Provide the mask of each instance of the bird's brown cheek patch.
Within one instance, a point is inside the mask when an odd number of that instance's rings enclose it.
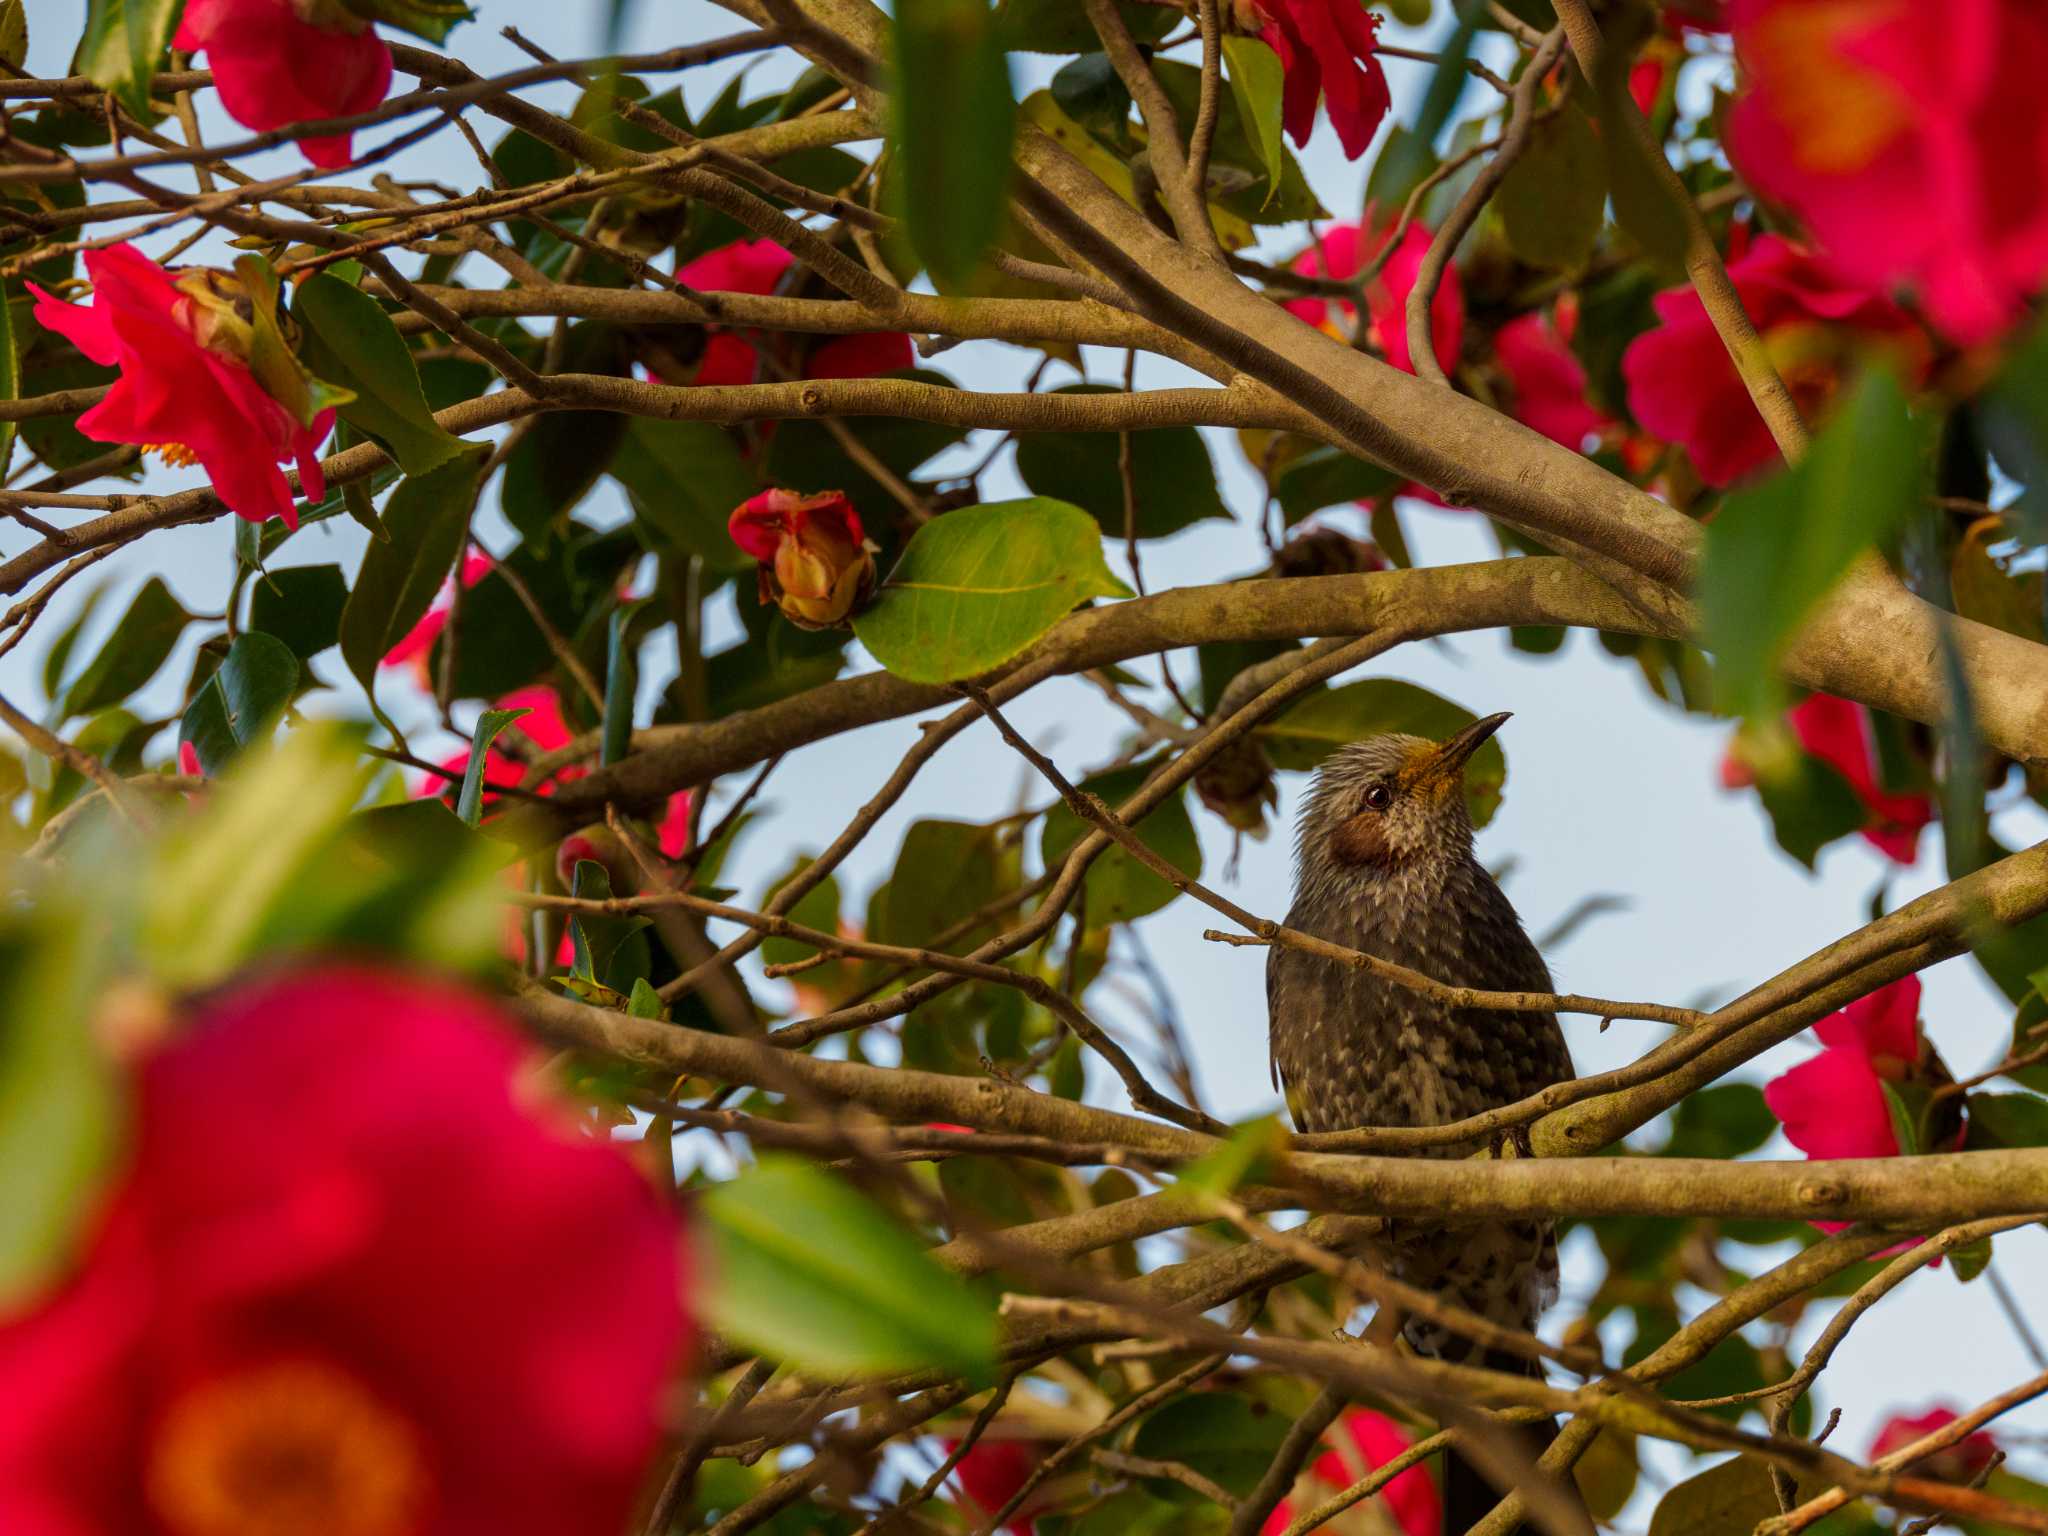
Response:
[[[1352,865],[1384,864],[1391,861],[1392,851],[1386,839],[1384,819],[1372,814],[1359,814],[1339,824],[1332,839],[1332,854],[1339,862]]]

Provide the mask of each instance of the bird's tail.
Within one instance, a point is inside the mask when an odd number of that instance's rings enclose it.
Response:
[[[1443,1536],[1463,1536],[1492,1510],[1511,1489],[1500,1489],[1454,1446],[1445,1452],[1443,1491],[1444,1499]],[[1539,1456],[1559,1434],[1555,1419],[1511,1427],[1529,1458]],[[1540,1375],[1538,1363],[1511,1354],[1490,1350],[1474,1363],[1494,1371]],[[1521,1536],[1520,1526],[1509,1536]]]

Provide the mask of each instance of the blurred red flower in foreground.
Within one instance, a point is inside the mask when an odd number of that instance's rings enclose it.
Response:
[[[1847,279],[1813,254],[1775,235],[1764,235],[1728,265],[1729,276],[1794,399],[1809,423],[1819,419],[1861,355],[1876,349],[1888,356],[1910,389],[1924,378],[1930,362],[1930,347],[1920,327],[1876,288]],[[1777,448],[1693,288],[1688,285],[1659,292],[1653,303],[1662,324],[1632,341],[1622,360],[1631,409],[1646,430],[1686,448],[1700,476],[1709,486],[1724,487],[1777,461]]]
[[[1353,1456],[1333,1447],[1311,1464],[1310,1477],[1320,1488],[1318,1499],[1340,1491],[1409,1448],[1413,1440],[1399,1424],[1384,1415],[1368,1409],[1351,1409],[1344,1414],[1339,1424],[1352,1442]],[[1378,1494],[1405,1536],[1440,1536],[1442,1519],[1441,1496],[1424,1467],[1417,1465],[1398,1473]],[[1262,1526],[1262,1536],[1279,1536],[1297,1517],[1292,1500],[1282,1500]]]
[[[1965,1484],[1991,1463],[1999,1448],[1993,1436],[1980,1430],[1969,1434],[1953,1446],[1930,1455],[1912,1466],[1915,1475]],[[1897,1451],[1953,1423],[1961,1416],[1953,1410],[1938,1404],[1917,1417],[1894,1416],[1879,1429],[1871,1444],[1867,1459],[1873,1461]]]
[[[1363,155],[1391,104],[1389,87],[1376,52],[1379,18],[1352,0],[1236,0],[1236,20],[1246,31],[1255,32],[1278,55],[1283,71],[1283,124],[1296,145],[1305,145],[1312,131],[1319,97],[1327,100],[1330,119],[1348,160]]]
[[[393,67],[391,52],[367,21],[340,0],[188,0],[172,46],[190,52],[205,52],[222,105],[235,122],[259,132],[292,124],[360,114],[380,104],[388,93]],[[349,133],[298,140],[298,146],[312,164],[326,169],[347,165],[352,158]]]
[[[443,984],[342,965],[285,973],[218,996],[137,1071],[132,1156],[74,1274],[28,1311],[0,1323],[0,1527],[14,1536],[445,1536],[478,1531],[615,1534],[624,1524],[659,1436],[659,1403],[688,1350],[683,1239],[663,1201],[619,1152],[537,1109],[518,1075],[526,1054],[506,1020],[482,999]]]
[[[979,1439],[955,1467],[953,1474],[975,1510],[977,1525],[1003,1507],[1018,1491],[1044,1456],[1044,1448],[1025,1441]],[[1033,1536],[1034,1522],[1029,1513],[1035,1495],[1004,1528],[1012,1536]],[[950,1439],[942,1443],[949,1456],[959,1442]]]
[[[1365,287],[1369,339],[1392,366],[1412,372],[1406,327],[1406,303],[1431,240],[1430,231],[1411,222],[1389,260]],[[1372,254],[1377,254],[1391,230],[1391,221],[1374,220],[1369,212],[1367,226],[1342,222],[1328,226],[1317,236],[1316,244],[1295,260],[1291,270],[1304,275],[1346,280],[1358,273]],[[1455,265],[1447,268],[1431,302],[1431,335],[1439,365],[1448,373],[1455,367],[1463,340],[1464,310],[1461,284]],[[1289,302],[1285,307],[1303,321],[1347,341],[1355,307],[1350,300],[1309,297]],[[1331,317],[1333,304],[1342,327]]]
[[[767,239],[744,239],[701,255],[679,269],[675,277],[680,286],[697,291],[766,295],[774,293],[795,258],[782,246]],[[809,379],[862,378],[912,368],[916,359],[909,335],[899,332],[871,332],[829,337],[818,341],[803,359],[802,376]],[[712,327],[693,382],[698,385],[745,385],[757,381],[761,361],[756,346],[743,336],[727,329]]]
[[[1813,694],[1786,713],[1786,721],[1805,752],[1840,772],[1866,810],[1868,820],[1860,830],[1864,839],[1899,864],[1915,863],[1919,834],[1936,816],[1934,800],[1928,793],[1890,791],[1884,788],[1869,716],[1864,706],[1832,695]],[[1720,777],[1725,788],[1739,788],[1755,782],[1750,767],[1731,751],[1724,759]]]
[[[316,449],[333,425],[335,395],[305,374],[283,339],[275,312],[275,280],[261,263],[238,264],[238,275],[200,267],[171,272],[126,243],[83,254],[93,289],[90,306],[62,302],[31,281],[37,322],[69,339],[91,362],[121,370],[107,395],[78,418],[77,430],[90,440],[141,445],[175,465],[199,464],[228,508],[257,523],[276,515],[296,527],[293,497],[277,463],[296,460],[305,498],[317,501],[326,491]],[[253,281],[268,278],[269,292],[258,292]]]
[[[860,516],[842,491],[809,495],[773,488],[749,499],[731,514],[727,528],[735,543],[758,562],[759,600],[776,603],[788,619],[804,628],[824,628],[839,623],[870,596],[876,584],[875,546],[866,540]]]
[[[1794,210],[1851,281],[1874,288],[1909,282],[1938,329],[1963,344],[1986,340],[2014,321],[2048,274],[2048,204],[2032,193],[2048,176],[2048,101],[2039,84],[2048,73],[2048,9],[2035,0],[1959,0],[1935,13],[1893,0],[1733,0],[1729,8],[1744,87],[1728,120],[1725,145],[1748,184]]]

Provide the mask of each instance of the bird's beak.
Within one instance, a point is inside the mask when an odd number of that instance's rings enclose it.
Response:
[[[1447,785],[1461,783],[1464,768],[1470,757],[1512,717],[1510,713],[1502,712],[1479,719],[1439,744],[1428,768],[1430,777],[1437,782]]]

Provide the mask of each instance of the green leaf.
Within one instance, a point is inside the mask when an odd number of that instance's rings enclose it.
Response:
[[[884,668],[911,681],[935,683],[981,675],[1020,653],[1078,604],[1098,596],[1129,596],[1129,590],[1106,568],[1099,526],[1084,510],[1067,503],[1036,497],[963,509],[932,520],[919,528],[872,605],[853,618],[854,631]]]
[[[533,710],[524,707],[514,709],[489,709],[481,713],[473,732],[469,756],[455,809],[458,817],[465,825],[473,828],[480,824],[489,748],[503,729]]]
[[[283,642],[265,633],[250,631],[236,636],[222,661],[191,700],[180,721],[179,741],[194,746],[204,775],[217,777],[236,754],[273,728],[297,689],[301,673],[301,659]]]
[[[626,756],[630,746],[639,676],[638,647],[630,629],[638,604],[614,607],[608,622],[607,667],[603,705],[600,766],[610,766]]]
[[[1971,1243],[1951,1250],[1949,1255],[1952,1273],[1959,1283],[1968,1283],[1976,1279],[1988,1268],[1993,1256],[1992,1236],[1987,1235]]]
[[[1485,0],[1460,0],[1457,25],[1442,45],[1415,120],[1396,137],[1389,139],[1376,164],[1373,179],[1376,186],[1384,175],[1387,194],[1403,198],[1432,169],[1437,139],[1468,83],[1466,67],[1475,26],[1486,10]],[[1386,206],[1399,206],[1398,198]]]
[[[1650,1519],[1649,1536],[1748,1536],[1759,1523],[1781,1513],[1769,1469],[1760,1461],[1738,1455],[1671,1487],[1660,1500]]]
[[[370,690],[381,658],[425,615],[441,585],[453,567],[465,538],[482,465],[481,456],[467,452],[423,476],[408,476],[387,501],[383,521],[391,540],[369,544],[340,621],[340,641],[343,657],[352,674]]]
[[[2023,483],[2023,492],[2008,510],[2027,544],[2048,544],[2048,322],[2037,324],[2020,343],[2013,347],[1998,378],[1977,403],[1974,413],[2002,470]]]
[[[2048,1099],[2032,1093],[2010,1092],[1978,1092],[1968,1096],[1968,1147],[2031,1147],[2048,1146]]]
[[[75,617],[52,641],[43,662],[42,683],[44,695],[54,703],[64,691],[67,666],[72,652],[100,603],[111,590],[110,584],[102,582],[87,593]],[[237,518],[237,526],[253,526]]]
[[[1415,685],[1394,679],[1370,679],[1310,695],[1254,732],[1277,768],[1299,770],[1312,768],[1340,747],[1376,734],[1407,733],[1441,741],[1479,718],[1459,705]],[[1497,809],[1507,773],[1505,756],[1497,735],[1482,744],[1466,765],[1465,782],[1469,810],[1474,826],[1485,826]]]
[[[1731,493],[1708,526],[1698,587],[1705,647],[1715,655],[1717,694],[1724,709],[1745,715],[1769,713],[1776,699],[1775,663],[1796,630],[1858,556],[1887,538],[1916,508],[1922,491],[1923,435],[1908,415],[1906,399],[1898,383],[1883,371],[1872,370],[1815,441],[1805,461],[1752,489]]]
[[[1132,1441],[1132,1453],[1144,1459],[1178,1461],[1195,1467],[1232,1494],[1242,1497],[1251,1492],[1279,1449],[1289,1427],[1288,1416],[1239,1393],[1196,1392],[1172,1400],[1142,1420]],[[1201,1496],[1179,1484],[1161,1480],[1147,1480],[1149,1490],[1174,1502],[1201,1501]]]
[[[381,305],[369,295],[331,275],[319,272],[299,286],[292,309],[303,333],[301,359],[316,376],[354,391],[355,398],[337,408],[340,417],[382,445],[409,476],[427,474],[464,450],[467,445],[434,422],[411,352]]]
[[[191,617],[171,594],[161,578],[152,576],[135,596],[125,614],[92,661],[70,686],[60,714],[66,718],[92,713],[123,700],[147,684],[167,660]]]
[[[998,0],[994,25],[1002,48],[1010,50],[1059,54],[1080,54],[1098,51],[1102,45],[1083,8],[1069,0]],[[1119,0],[1118,9],[1135,40],[1144,45],[1161,40],[1180,17],[1171,8],[1136,0]]]
[[[962,1280],[933,1261],[919,1244],[848,1184],[809,1163],[769,1156],[752,1169],[707,1191],[698,1208],[712,1249],[704,1311],[719,1334],[810,1373],[832,1376],[934,1369],[979,1378],[993,1369],[997,1329],[992,1311]]]
[[[1054,101],[1068,117],[1106,142],[1119,142],[1129,118],[1133,100],[1105,53],[1096,51],[1083,54],[1057,70],[1048,86]]]
[[[1086,923],[1097,928],[1141,917],[1166,906],[1179,894],[1175,887],[1144,866],[1120,846],[1112,845],[1093,862],[1083,885]],[[1191,877],[1201,877],[1202,850],[1188,815],[1183,792],[1173,794],[1133,828],[1147,847]],[[1093,826],[1081,820],[1062,801],[1048,812],[1041,836],[1040,851],[1045,868],[1054,868]],[[1080,788],[1101,797],[1113,810],[1133,793],[1150,771],[1151,764],[1138,764],[1083,779]]]
[[[959,289],[971,281],[1000,229],[1009,176],[1015,105],[1006,53],[985,0],[899,0],[894,12],[895,72],[893,136],[907,198],[908,233],[914,249],[941,290]]]
[[[1811,870],[1820,848],[1861,828],[1866,818],[1865,809],[1844,776],[1833,767],[1799,751],[1759,771],[1756,785],[1760,800],[1770,818],[1775,839],[1786,852]]]
[[[15,71],[21,71],[25,63],[28,43],[28,31],[24,0],[0,0],[0,62]],[[5,468],[5,453],[0,451],[0,470]]]
[[[1253,37],[1231,35],[1223,37],[1222,46],[1227,75],[1241,120],[1251,128],[1250,139],[1268,173],[1268,200],[1277,190],[1288,160],[1282,139],[1282,102],[1284,74],[1278,58],[1270,46]]]
[[[1608,184],[1600,139],[1587,115],[1570,101],[1557,112],[1535,119],[1526,149],[1499,188],[1495,201],[1510,247],[1520,259],[1532,265],[1557,269],[1577,268],[1588,259],[1598,239],[1604,220]]]
[[[342,0],[349,10],[366,19],[382,22],[409,32],[437,45],[444,43],[449,32],[459,23],[474,18],[474,9],[453,0]],[[617,51],[612,43],[607,41],[605,52]]]
[[[1277,174],[1268,171],[1262,148],[1254,141],[1260,129],[1244,117],[1236,91],[1220,98],[1207,191],[1211,207],[1251,223],[1268,225],[1323,218],[1329,215],[1314,194],[1293,155],[1281,144]],[[1185,132],[1192,124],[1199,112],[1201,72],[1197,65],[1166,58],[1155,58],[1151,65]],[[1252,38],[1240,41],[1272,58],[1271,51]],[[1223,225],[1219,224],[1219,237],[1228,238]]]
[[[1317,510],[1342,503],[1371,502],[1394,491],[1405,482],[1397,473],[1335,448],[1319,446],[1288,459],[1274,479],[1272,488],[1281,507],[1285,523],[1290,527]]]
[[[20,398],[20,361],[17,351],[6,284],[0,282],[0,400],[12,401]],[[15,421],[0,422],[0,476],[4,476],[10,464],[15,435]],[[18,19],[22,0],[0,0],[0,54],[4,54],[6,21],[10,13]]]
[[[1183,1168],[1176,1182],[1183,1187],[1210,1195],[1228,1195],[1247,1183],[1265,1178],[1288,1145],[1288,1131],[1276,1117],[1268,1114],[1236,1127],[1221,1147]]]
[[[668,1005],[662,1000],[658,991],[643,976],[634,980],[627,1011],[633,1017],[660,1021],[669,1018]]]
[[[1219,491],[1215,469],[1200,432],[1191,426],[1133,432],[1129,435],[1137,535],[1142,538],[1162,537],[1205,519],[1230,517]],[[1032,432],[1017,435],[1017,470],[1029,489],[1040,496],[1072,503],[1093,514],[1105,537],[1125,538],[1125,508],[1120,460],[1121,436],[1114,432]],[[1062,387],[1057,394],[1093,395],[1119,392],[1107,385],[1079,384]]]
[[[288,567],[268,571],[254,582],[250,612],[250,627],[283,641],[302,660],[308,660],[338,642],[341,615],[348,599],[347,580],[336,563],[312,566]]]
[[[971,823],[925,818],[907,829],[890,878],[870,912],[869,934],[876,942],[916,947],[995,898],[1001,850],[995,828]]]
[[[733,542],[727,531],[728,518],[758,487],[754,476],[728,431],[710,422],[632,419],[610,472],[627,488],[637,517],[662,538],[686,553],[702,557],[711,571],[741,571],[753,566],[751,558]]]
[[[149,98],[150,80],[165,51],[181,7],[181,0],[89,0],[85,24],[75,61],[76,69],[113,94],[146,124],[157,119]]]
[[[1757,1149],[1770,1139],[1779,1124],[1766,1105],[1760,1089],[1749,1083],[1731,1083],[1708,1088],[1683,1099],[1674,1112],[1671,1135],[1661,1155],[1692,1158],[1735,1159]]]

